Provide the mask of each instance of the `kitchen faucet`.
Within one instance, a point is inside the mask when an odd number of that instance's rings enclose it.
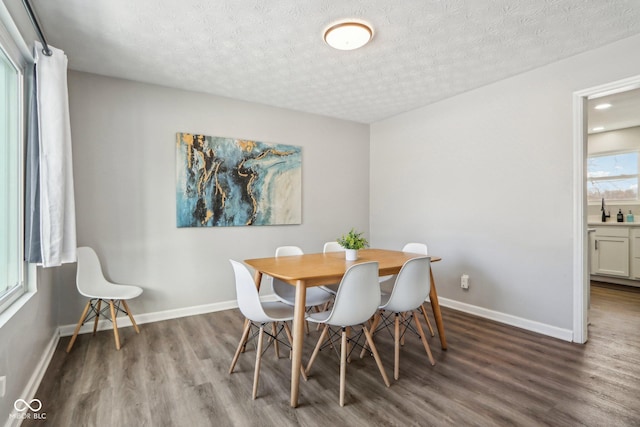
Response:
[[[608,213],[607,214],[605,207],[605,201],[603,197],[602,199],[602,203],[601,207],[602,215],[602,222],[606,222],[607,218],[611,217],[610,216],[610,212]]]

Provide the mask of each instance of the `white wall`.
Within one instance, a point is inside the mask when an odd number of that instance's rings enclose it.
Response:
[[[640,35],[460,95],[453,98],[376,123],[371,126],[371,219],[372,241],[377,246],[401,247],[407,241],[427,241],[431,253],[444,257],[434,268],[439,295],[444,298],[565,330],[572,330],[572,263],[573,229],[572,205],[573,191],[572,129],[573,123],[572,95],[575,91],[640,74],[640,56],[630,53],[640,51]],[[460,276],[463,272],[470,275],[470,290],[460,289]]]
[[[105,274],[115,282],[138,284],[144,288],[144,294],[129,305],[135,314],[156,312],[227,301],[235,299],[235,287],[229,258],[242,259],[272,256],[277,245],[299,245],[305,252],[321,251],[323,243],[355,227],[369,232],[369,127],[365,125],[213,96],[71,71],[69,75],[70,107],[74,163],[78,244],[94,246],[102,260]],[[302,225],[249,227],[176,228],[176,175],[175,132],[189,132],[298,145],[302,147]],[[64,268],[58,287],[61,296],[60,325],[76,323],[84,302],[75,289],[75,265]]]

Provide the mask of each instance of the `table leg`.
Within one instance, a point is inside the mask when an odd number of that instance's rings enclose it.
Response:
[[[433,273],[431,268],[430,270],[431,287],[430,290],[430,300],[439,336],[441,342],[441,346],[443,350],[447,350],[447,346],[446,339],[440,306],[439,305],[437,293]]]
[[[306,287],[304,281],[298,280],[296,284],[295,305],[293,325],[294,326],[293,333],[292,365],[291,370],[291,392],[290,403],[291,407],[297,407],[298,402],[300,375],[300,370],[302,362],[302,357],[303,343],[305,332],[304,328],[305,318]]]
[[[262,272],[256,270],[254,275],[254,279],[256,286],[257,289],[260,290],[261,282],[261,281],[263,274]]]

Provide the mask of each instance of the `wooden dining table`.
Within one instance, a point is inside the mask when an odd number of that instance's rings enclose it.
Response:
[[[302,364],[302,354],[305,332],[304,328],[305,314],[306,288],[339,283],[347,269],[352,265],[359,263],[374,261],[378,262],[380,276],[397,274],[407,260],[424,255],[392,250],[376,249],[363,249],[358,251],[358,259],[354,261],[346,261],[344,252],[317,253],[291,256],[248,259],[244,262],[255,269],[255,285],[259,288],[263,275],[270,275],[296,287],[293,327],[292,362],[291,371],[291,390],[290,405],[295,408],[298,404],[300,372]],[[430,300],[441,344],[443,350],[447,349],[444,327],[433,274],[431,269],[431,279]],[[439,257],[431,256],[431,262],[441,261]]]

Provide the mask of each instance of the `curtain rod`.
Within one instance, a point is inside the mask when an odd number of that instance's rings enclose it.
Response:
[[[28,0],[22,0],[24,6],[28,14],[31,21],[32,25],[38,36],[43,46],[42,53],[47,56],[52,56],[52,52],[49,47],[46,41],[43,33],[33,10]]]

